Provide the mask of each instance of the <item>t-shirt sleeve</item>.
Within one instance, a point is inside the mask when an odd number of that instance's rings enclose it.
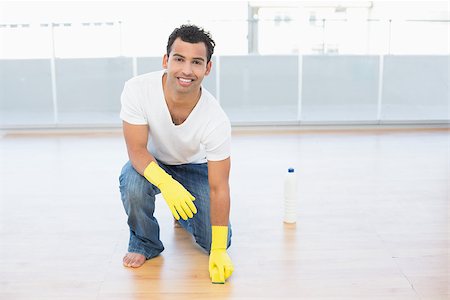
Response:
[[[136,125],[144,125],[148,124],[144,113],[141,105],[140,104],[138,94],[136,89],[127,82],[125,85],[121,95],[121,105],[120,118],[124,121],[131,124]]]
[[[205,141],[206,159],[210,161],[218,161],[223,160],[231,156],[231,125],[228,119],[222,122],[209,133],[206,138]]]

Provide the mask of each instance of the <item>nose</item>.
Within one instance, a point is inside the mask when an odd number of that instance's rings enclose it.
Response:
[[[186,61],[183,65],[182,72],[185,75],[191,75],[192,73],[192,67],[190,62]]]

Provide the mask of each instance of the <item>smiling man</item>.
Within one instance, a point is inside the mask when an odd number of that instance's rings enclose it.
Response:
[[[130,233],[128,252],[123,259],[123,264],[128,267],[140,267],[147,260],[158,255],[165,249],[159,237],[159,224],[154,216],[155,206],[155,196],[160,192],[177,222],[185,229],[192,234],[196,241],[209,255],[209,272],[212,283],[224,283],[233,271],[233,265],[226,251],[231,242],[231,228],[229,224],[230,200],[229,184],[231,133],[230,121],[216,100],[202,85],[202,80],[210,73],[212,66],[211,58],[215,44],[209,33],[194,25],[183,25],[174,30],[168,39],[167,50],[162,63],[164,70],[140,75],[127,81],[122,92],[120,117],[123,121],[123,131],[129,158],[120,175],[120,188],[122,201],[127,214]]]

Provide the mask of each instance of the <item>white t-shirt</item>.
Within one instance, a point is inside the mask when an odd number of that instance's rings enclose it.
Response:
[[[120,118],[125,122],[136,125],[149,125],[148,150],[155,158],[169,165],[176,165],[188,163],[203,163],[208,160],[215,161],[226,159],[230,156],[231,148],[231,126],[228,118],[216,99],[203,87],[200,99],[186,120],[181,125],[174,125],[163,94],[162,79],[165,70],[149,73],[132,78],[126,82],[121,97],[121,107]]]

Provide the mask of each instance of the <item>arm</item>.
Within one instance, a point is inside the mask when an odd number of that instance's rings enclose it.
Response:
[[[210,204],[211,224],[214,226],[228,226],[229,219],[230,205],[229,175],[230,171],[230,158],[220,161],[208,161],[208,177],[210,188]]]
[[[129,158],[135,170],[146,178],[150,182],[159,188],[175,219],[179,220],[180,216],[185,220],[192,217],[198,211],[193,203],[195,199],[179,182],[175,180],[160,167],[158,165],[154,157],[147,151],[148,133],[148,125],[133,125],[123,121],[123,130],[128,152]]]
[[[229,178],[230,166],[230,158],[220,161],[208,161],[208,177],[210,188],[210,215],[212,227],[212,239],[210,256],[209,261],[209,271],[212,283],[225,283],[225,280],[230,277],[234,269],[232,262],[226,251],[228,242],[228,230],[230,206]]]
[[[155,158],[149,153],[147,149],[148,135],[148,125],[133,125],[123,121],[123,132],[127,148],[129,158],[132,164],[136,171],[142,175],[144,175],[144,170],[152,161],[156,162]]]

